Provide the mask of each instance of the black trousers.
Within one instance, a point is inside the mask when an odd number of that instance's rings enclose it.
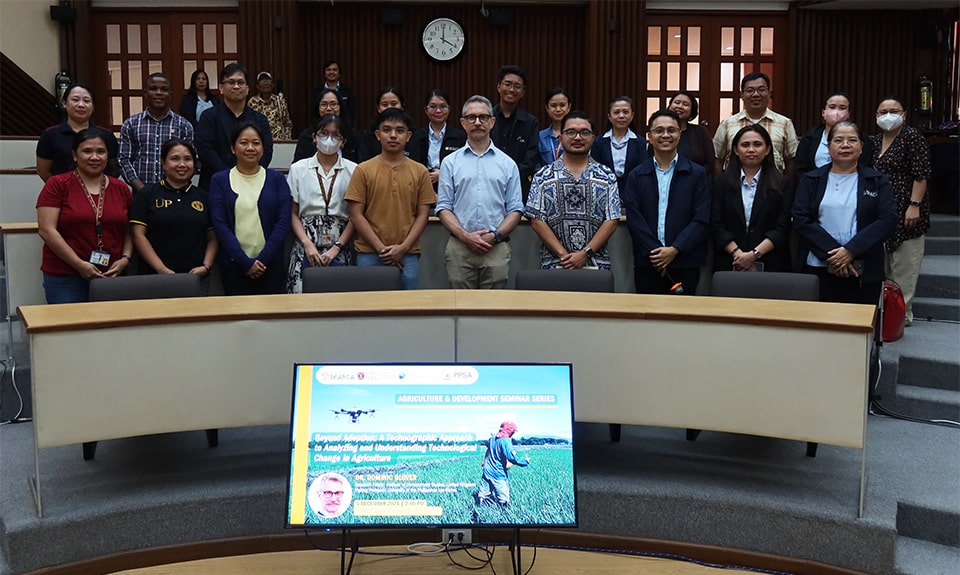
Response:
[[[826,302],[877,305],[882,291],[882,281],[866,282],[857,277],[841,278],[828,272],[826,268],[811,266],[806,266],[805,272],[817,275],[820,281],[819,295],[821,301]]]
[[[239,266],[233,262],[229,264],[220,266],[221,280],[225,295],[260,295],[285,293],[285,287],[287,272],[281,261],[267,265],[267,269],[259,279],[253,279],[245,275],[245,270],[241,270]]]

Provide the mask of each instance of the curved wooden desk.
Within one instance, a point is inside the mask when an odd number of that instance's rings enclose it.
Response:
[[[863,449],[865,440],[868,362],[874,309],[869,306],[747,299],[512,291],[418,290],[410,292],[385,292],[197,298],[20,307],[18,311],[30,340],[36,448],[166,432],[290,422],[292,366],[297,361],[340,362],[572,362],[575,376],[575,415],[576,421],[651,425],[744,433]]]

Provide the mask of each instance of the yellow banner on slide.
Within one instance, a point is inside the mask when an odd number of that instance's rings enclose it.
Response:
[[[305,521],[306,492],[307,488],[307,475],[309,460],[309,444],[310,438],[309,427],[312,387],[313,367],[309,365],[299,365],[297,374],[298,382],[298,395],[296,399],[297,411],[295,415],[297,425],[293,431],[295,448],[294,446],[290,509],[290,525],[302,525]]]

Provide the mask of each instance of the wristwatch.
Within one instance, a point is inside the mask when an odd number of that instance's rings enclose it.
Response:
[[[583,250],[587,255],[589,257],[594,257],[595,253],[595,251],[588,245],[583,248]]]
[[[759,249],[754,248],[753,251],[754,256],[756,261],[760,261],[762,257],[762,254],[757,250]]]
[[[337,240],[332,244],[342,250],[344,249],[344,245],[341,241]]]
[[[496,229],[494,231],[493,229],[494,243],[498,244],[502,242],[503,241],[503,237],[501,233]]]
[[[920,201],[910,200],[909,203],[910,206],[914,206],[918,207],[922,204],[921,203]]]

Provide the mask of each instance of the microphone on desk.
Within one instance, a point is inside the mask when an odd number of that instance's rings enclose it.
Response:
[[[669,293],[675,295],[680,295],[684,294],[684,290],[682,282],[676,281],[672,276],[668,270],[664,270],[664,278],[666,279],[669,286]]]

